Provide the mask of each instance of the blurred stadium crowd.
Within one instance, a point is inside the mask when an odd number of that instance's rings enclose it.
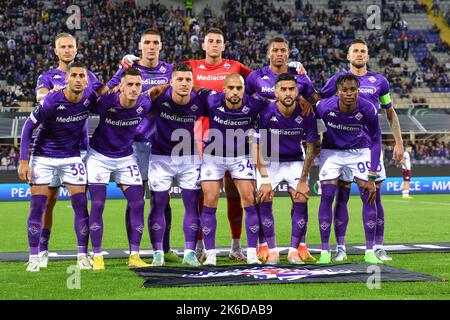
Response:
[[[105,0],[95,2],[83,0],[54,2],[31,0],[19,1],[0,1],[3,12],[0,17],[0,85],[0,104],[9,105],[15,101],[34,101],[34,89],[38,75],[55,64],[56,60],[53,50],[53,36],[60,32],[70,32],[65,23],[67,15],[65,10],[72,2],[82,7],[81,31],[78,37],[78,59],[84,62],[104,81],[109,80],[118,68],[121,57],[127,53],[139,54],[137,45],[141,31],[149,27],[154,27],[162,31],[164,46],[160,56],[161,60],[172,62],[202,57],[201,45],[206,30],[211,27],[218,27],[224,31],[227,44],[224,57],[241,61],[254,70],[267,63],[265,55],[266,51],[267,36],[274,33],[283,34],[291,43],[291,59],[303,62],[311,79],[317,88],[321,88],[330,76],[346,67],[346,51],[348,42],[355,38],[355,33],[366,28],[366,18],[358,6],[344,6],[340,0],[328,0],[328,11],[313,8],[312,2],[295,0],[295,13],[276,6],[270,1],[243,1],[231,0],[225,1],[221,16],[214,16],[208,6],[196,16],[186,16],[182,8],[166,7],[162,1],[155,0],[147,8],[136,8],[127,2],[115,5]],[[393,92],[412,100],[411,88],[421,86],[449,88],[450,83],[447,73],[450,69],[450,60],[443,65],[428,50],[417,64],[424,70],[409,70],[406,64],[412,48],[424,43],[435,42],[432,52],[450,53],[449,45],[441,40],[435,41],[433,34],[440,34],[436,26],[426,32],[408,33],[408,24],[401,16],[405,13],[423,13],[427,9],[417,1],[411,4],[382,0],[382,20],[390,22],[389,27],[382,32],[370,34],[367,39],[371,50],[371,64],[380,69],[390,82]]]

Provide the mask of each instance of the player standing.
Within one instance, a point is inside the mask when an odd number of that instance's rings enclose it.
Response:
[[[80,156],[80,143],[84,126],[91,107],[96,98],[94,91],[86,89],[88,81],[88,71],[81,63],[73,62],[68,67],[65,79],[67,85],[65,89],[46,95],[42,102],[31,114],[25,123],[22,132],[21,141],[20,164],[18,169],[19,177],[24,181],[29,182],[31,194],[30,211],[27,224],[30,255],[27,270],[33,272],[40,271],[39,245],[42,226],[42,221],[46,206],[48,195],[48,187],[53,177],[55,172],[68,189],[75,216],[74,224],[78,245],[77,265],[81,269],[90,269],[91,265],[87,257],[88,239],[89,235],[88,222],[89,218],[87,208],[86,185],[87,179],[85,167]],[[33,146],[30,164],[28,162],[28,152],[33,130],[41,126]]]
[[[412,175],[411,168],[411,161],[412,145],[408,145],[403,156],[403,158],[401,162],[401,171],[403,179],[402,190],[402,198],[405,199],[410,199],[414,198],[409,195],[409,193],[410,183]]]
[[[128,266],[132,268],[150,266],[141,260],[139,254],[140,244],[144,228],[144,204],[142,178],[133,153],[132,143],[137,128],[150,111],[151,101],[147,93],[142,94],[142,84],[141,71],[132,68],[123,71],[121,77],[120,92],[101,96],[97,101],[93,112],[100,114],[100,121],[91,139],[87,157],[88,185],[91,201],[91,210],[89,220],[89,226],[94,254],[93,263],[93,270],[105,270],[101,247],[103,232],[103,212],[105,204],[107,188],[111,174],[123,192],[130,208],[129,242],[130,250]]]
[[[378,111],[374,103],[358,96],[359,82],[357,75],[346,74],[339,77],[336,81],[336,88],[337,96],[320,100],[316,106],[316,115],[322,119],[327,129],[324,134],[320,156],[320,166],[319,177],[322,190],[321,201],[319,209],[319,223],[322,246],[321,255],[318,264],[331,264],[331,257],[329,241],[332,219],[332,205],[338,186],[338,180],[346,169],[351,172],[359,188],[363,207],[363,221],[366,239],[366,251],[364,259],[367,263],[375,264],[383,262],[375,256],[373,249],[377,217],[377,209],[374,203],[376,195],[375,181],[377,177],[376,173],[381,151],[381,130],[378,119]]]
[[[161,34],[157,30],[151,29],[147,29],[141,34],[141,38],[138,46],[141,52],[141,58],[137,58],[132,59],[133,67],[141,71],[142,77],[142,91],[144,92],[155,86],[166,84],[170,81],[173,70],[173,65],[159,60],[159,54],[162,48]],[[137,134],[134,138],[133,149],[143,181],[144,191],[144,197],[148,178],[148,168],[151,155],[151,140],[155,131],[155,127],[153,119],[145,117],[137,129]],[[170,237],[172,214],[168,198],[166,207],[164,212],[166,221],[166,229],[164,235],[163,249],[165,254],[165,260],[177,262],[181,261],[179,257],[170,248]],[[111,80],[107,84],[108,88],[112,89],[119,85],[121,80],[121,75],[125,69],[131,66],[125,61],[123,61],[124,66],[118,70]],[[130,207],[127,206],[125,218],[127,230],[128,237],[130,233]]]
[[[259,192],[260,227],[263,231],[268,242],[269,252],[267,259],[267,264],[279,264],[279,254],[276,247],[275,234],[275,225],[272,206],[273,190],[283,181],[287,181],[293,205],[291,243],[287,259],[290,264],[304,264],[303,260],[298,249],[299,244],[305,235],[308,218],[307,205],[309,189],[307,180],[314,158],[318,153],[318,135],[316,119],[312,113],[307,116],[301,116],[301,108],[296,99],[299,93],[298,86],[298,81],[294,75],[284,73],[276,78],[276,85],[275,94],[278,100],[270,104],[259,116],[257,130],[255,135],[257,142],[257,165],[259,172],[257,176],[257,184]],[[307,143],[307,151],[305,156],[302,146],[303,138]],[[262,150],[266,146],[268,159],[264,159]]]
[[[191,67],[194,74],[194,85],[219,92],[223,91],[225,77],[230,74],[236,73],[245,78],[253,71],[236,60],[223,59],[222,54],[225,49],[225,45],[223,33],[220,29],[212,28],[207,31],[202,47],[206,55],[205,59],[185,61]],[[240,243],[243,211],[238,191],[228,172],[224,179],[225,191],[227,199],[227,214],[230,226],[232,238],[232,243],[229,256],[231,260],[241,261],[245,261],[246,257],[242,252]],[[203,118],[197,123],[196,136],[196,140],[202,140],[206,137],[209,126],[208,118]],[[199,142],[199,150],[202,150],[203,143]],[[199,240],[199,252],[202,248],[202,244]],[[201,254],[197,255],[201,258]]]
[[[165,226],[164,206],[168,199],[170,189],[173,179],[177,179],[182,190],[181,195],[185,209],[183,228],[185,239],[185,244],[183,264],[199,266],[200,264],[195,255],[195,248],[200,227],[200,221],[198,209],[200,186],[200,160],[194,140],[194,125],[198,118],[206,114],[206,108],[203,102],[192,92],[193,82],[192,69],[187,65],[178,63],[175,67],[169,89],[161,96],[153,102],[152,111],[155,120],[156,130],[152,147],[152,155],[149,166],[149,185],[152,195],[152,202],[148,225],[151,240],[154,251],[153,266],[164,266],[163,247],[163,241]]]
[[[365,41],[357,39],[352,42],[349,48],[347,58],[350,63],[350,70],[345,72],[339,73],[330,78],[320,93],[323,99],[333,96],[336,92],[336,81],[341,75],[349,73],[357,76],[361,84],[359,88],[359,92],[360,96],[370,101],[377,107],[385,110],[395,140],[394,155],[394,160],[398,162],[402,159],[403,153],[403,142],[398,118],[391,101],[389,84],[386,78],[380,74],[368,70],[367,65],[369,58],[368,48]],[[347,204],[349,199],[351,183],[353,181],[353,177],[349,171],[345,171],[339,179],[339,186],[337,194],[337,198],[334,210],[334,223],[337,245],[336,254],[334,258],[335,261],[341,261],[346,260],[345,243],[345,236],[349,218]],[[375,253],[378,258],[385,261],[392,260],[383,248],[384,234],[384,210],[381,199],[381,188],[382,182],[387,178],[383,161],[381,154],[377,174],[376,184],[377,188],[376,206],[378,214],[376,230],[375,245]]]
[[[268,104],[267,100],[252,97],[244,94],[245,89],[244,80],[239,74],[230,74],[225,77],[223,93],[212,91],[208,93],[199,92],[200,97],[204,98],[209,110],[210,129],[208,131],[208,137],[202,158],[201,173],[202,188],[204,196],[204,204],[201,216],[201,222],[207,257],[204,265],[216,265],[215,237],[217,224],[216,219],[217,206],[220,195],[220,184],[227,170],[229,171],[239,192],[246,214],[247,254],[247,264],[259,264],[256,249],[259,227],[259,218],[254,195],[255,185],[255,173],[250,156],[250,151],[248,139],[249,130],[253,128],[257,116]]]
[[[307,100],[312,102],[319,97],[315,91],[311,80],[305,74],[300,74],[294,69],[288,67],[289,51],[289,42],[285,39],[281,37],[274,37],[269,43],[267,53],[267,57],[269,61],[269,65],[252,72],[246,79],[246,93],[250,95],[255,94],[261,97],[274,101],[277,99],[275,92],[276,88],[275,83],[278,76],[285,73],[289,73],[295,76],[297,87],[299,94]],[[307,224],[298,247],[299,255],[303,261],[314,261],[316,260],[309,252],[306,245],[306,237]],[[269,257],[269,248],[263,237],[263,229],[260,225],[260,235],[258,251],[258,256],[263,262]],[[291,217],[294,211],[292,207]]]
[[[46,95],[51,91],[59,90],[67,86],[66,77],[66,73],[68,69],[68,65],[74,61],[77,51],[76,38],[67,33],[59,33],[55,39],[55,54],[58,58],[58,67],[42,73],[38,78],[36,89],[35,88],[37,102],[41,102]],[[39,245],[40,265],[41,268],[47,267],[48,261],[48,244],[50,237],[53,219],[53,211],[57,200],[59,188],[61,185],[61,181],[58,175],[54,176],[48,187],[48,196],[47,203],[43,219],[43,223]],[[87,87],[91,90],[100,93],[104,92],[106,87],[97,78],[92,72],[88,71]],[[81,157],[84,162],[86,156],[88,143],[88,121],[86,121],[82,131],[83,135],[80,144]]]

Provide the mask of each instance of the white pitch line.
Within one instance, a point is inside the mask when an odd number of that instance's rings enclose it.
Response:
[[[415,203],[430,204],[437,205],[441,205],[450,206],[450,203],[437,202],[419,201],[412,201],[400,200],[382,199],[382,202],[394,202],[408,204]]]

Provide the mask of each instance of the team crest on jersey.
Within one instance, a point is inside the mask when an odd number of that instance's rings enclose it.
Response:
[[[211,229],[205,226],[202,228],[202,230],[203,234],[207,236],[211,231]]]
[[[164,73],[168,70],[163,66],[160,66],[162,67],[158,70],[162,73]]]
[[[151,228],[153,229],[151,230],[157,231],[161,229],[162,228],[158,223],[154,223]]]
[[[300,115],[296,117],[295,121],[299,124],[301,124],[303,120],[303,119]]]
[[[276,116],[272,116],[269,121],[274,122],[278,122],[278,120]]]
[[[305,219],[300,219],[297,224],[299,227],[300,228],[302,229],[305,225],[306,223]]]
[[[264,219],[266,220],[262,221],[262,224],[266,227],[268,228],[272,226],[273,225],[273,221],[269,219]]]
[[[248,114],[250,110],[250,108],[246,106],[245,105],[242,109],[242,111],[244,114]]]
[[[112,113],[116,113],[118,111],[113,107],[107,110],[107,111]]]
[[[139,106],[136,110],[136,111],[139,115],[143,110],[142,106]]]
[[[265,80],[270,80],[270,77],[267,75],[265,75],[260,79]]]
[[[143,234],[144,227],[145,226],[141,224],[136,228],[136,232],[137,231],[141,234]]]
[[[193,231],[197,231],[199,230],[199,226],[197,224],[193,223],[188,227]]]
[[[359,111],[355,116],[355,118],[358,120],[360,120],[364,117],[363,116]]]
[[[228,63],[225,63],[224,66],[226,69],[230,69],[231,67],[232,66]]]
[[[372,76],[368,78],[369,81],[373,83],[376,82],[376,78],[373,76]]]
[[[207,70],[206,69],[206,68],[202,63],[199,67],[199,69]]]
[[[82,227],[81,231],[81,234],[85,236],[86,235],[87,235],[89,230],[87,224],[86,224]]]
[[[66,107],[63,105],[59,105],[57,109],[58,110],[66,110]]]
[[[330,223],[326,222],[322,222],[324,223],[320,224],[320,228],[324,231],[328,229],[330,227]]]
[[[90,230],[93,231],[97,231],[102,228],[101,227],[101,226],[94,222],[90,227]]]
[[[194,104],[193,104],[190,108],[192,112],[196,112],[194,111],[198,110],[198,106]]]
[[[376,226],[376,222],[372,220],[370,220],[365,224],[371,229],[372,229]]]
[[[37,227],[33,225],[33,227],[32,225],[29,229],[28,227],[28,231],[33,235],[37,235],[35,234],[40,233],[40,231]]]

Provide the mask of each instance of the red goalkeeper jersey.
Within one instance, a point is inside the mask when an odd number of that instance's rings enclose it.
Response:
[[[184,63],[192,67],[194,78],[194,85],[198,86],[219,92],[223,92],[223,84],[225,77],[229,74],[233,73],[237,73],[241,75],[245,78],[253,71],[239,62],[234,60],[222,59],[222,62],[217,65],[206,64],[206,59],[201,60],[195,60],[185,61]]]
[[[194,81],[194,85],[198,86],[219,92],[223,92],[223,85],[225,77],[229,74],[233,73],[237,73],[243,76],[244,79],[253,71],[236,60],[222,59],[221,63],[217,65],[207,64],[205,59],[200,60],[193,60],[185,61],[184,63],[190,66],[193,71]],[[195,138],[200,155],[202,154],[203,146],[203,141],[207,138],[209,126],[209,118],[205,117],[201,117],[196,123],[194,129]]]

